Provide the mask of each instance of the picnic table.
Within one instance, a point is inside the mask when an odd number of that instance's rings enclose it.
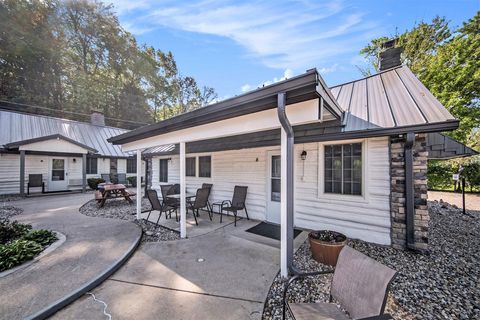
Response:
[[[112,184],[107,183],[103,184],[99,184],[98,187],[99,190],[95,193],[95,199],[99,204],[100,209],[105,205],[106,200],[111,199],[119,198],[120,197],[124,197],[129,203],[133,203],[132,196],[135,196],[135,193],[130,193],[126,190],[126,186],[122,184]]]

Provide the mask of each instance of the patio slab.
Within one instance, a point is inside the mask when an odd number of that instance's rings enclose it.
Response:
[[[4,289],[0,295],[0,319],[22,319],[44,308],[90,281],[124,255],[140,234],[140,230],[134,223],[118,220],[87,217],[78,212],[78,208],[93,196],[91,193],[86,195],[78,194],[30,198],[8,203],[25,209],[23,213],[13,217],[21,222],[33,224],[34,228],[44,228],[58,231],[66,236],[66,242],[52,252],[23,269],[19,270],[0,279],[0,287]]]
[[[130,260],[108,280],[94,290],[94,294],[109,305],[107,311],[115,319],[192,319],[260,319],[264,302],[271,284],[279,269],[280,251],[274,246],[253,241],[237,236],[259,222],[257,221],[239,220],[236,227],[229,224],[208,233],[182,240],[143,244]],[[85,296],[55,315],[53,319],[104,319],[103,305],[93,301],[91,297]]]

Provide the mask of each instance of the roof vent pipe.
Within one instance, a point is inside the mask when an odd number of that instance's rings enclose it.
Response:
[[[404,48],[400,47],[395,47],[398,39],[393,39],[383,43],[382,48],[386,50],[380,53],[379,70],[382,71],[395,67],[400,66],[401,64],[401,54]]]
[[[101,126],[105,126],[105,118],[103,112],[97,109],[93,109],[91,115],[91,124],[94,125]]]

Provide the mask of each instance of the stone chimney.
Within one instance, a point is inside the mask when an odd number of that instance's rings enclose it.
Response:
[[[394,39],[384,43],[382,46],[385,50],[380,53],[380,57],[379,70],[382,71],[395,67],[400,66],[401,64],[400,56],[403,50],[403,47],[394,47],[398,39]]]
[[[91,114],[91,123],[92,125],[105,126],[105,118],[103,112],[97,109],[92,109]]]

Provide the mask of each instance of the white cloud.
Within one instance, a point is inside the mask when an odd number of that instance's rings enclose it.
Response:
[[[245,84],[241,86],[241,92],[247,92],[251,90],[252,88],[250,84]]]
[[[277,82],[285,80],[294,76],[294,74],[292,70],[287,68],[284,72],[283,77],[274,77],[273,79],[264,81],[256,86],[253,86],[249,84],[245,84],[241,86],[241,92],[244,93],[255,89],[273,84]]]

